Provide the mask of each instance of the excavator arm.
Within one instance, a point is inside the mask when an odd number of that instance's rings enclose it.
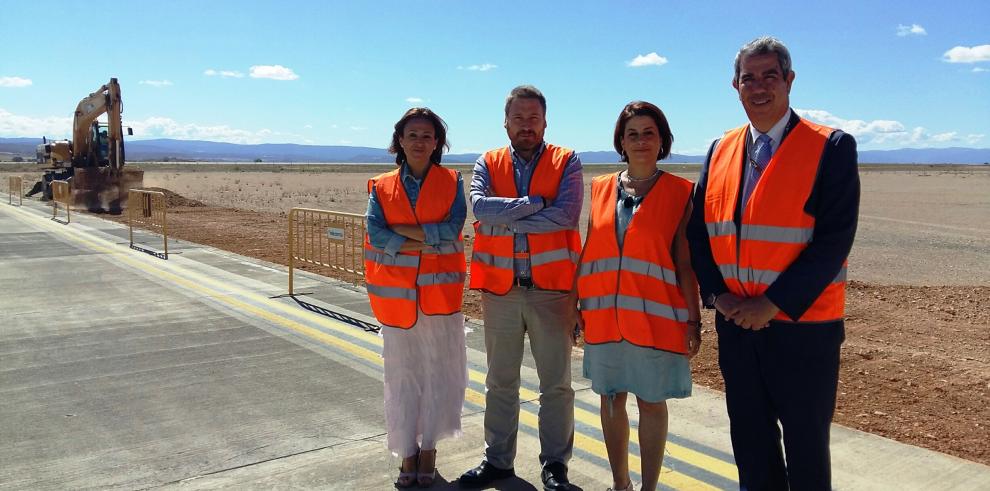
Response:
[[[108,140],[108,157],[110,169],[113,174],[118,174],[123,165],[122,144],[123,139],[122,122],[122,103],[120,87],[116,78],[111,78],[109,82],[80,101],[74,113],[72,147],[73,161],[74,167],[91,167],[99,165],[99,149],[94,141],[94,136],[91,130],[94,121],[105,112],[108,116],[107,136]]]

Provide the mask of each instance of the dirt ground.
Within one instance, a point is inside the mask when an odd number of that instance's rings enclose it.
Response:
[[[990,169],[980,167],[950,168],[914,167],[865,167],[861,172],[863,188],[859,233],[850,259],[846,333],[842,354],[836,423],[990,465],[990,309],[986,306],[990,293]],[[250,166],[187,166],[145,165],[145,185],[170,190],[169,235],[281,264],[287,264],[286,217],[290,207],[307,207],[363,214],[366,204],[365,180],[388,167],[344,166],[282,166],[266,164],[264,170],[247,170]],[[702,353],[692,361],[695,382],[721,391],[722,381],[718,368],[716,340],[710,313],[706,313]],[[467,292],[465,310],[470,316],[481,317],[478,294]],[[586,187],[593,176],[614,169],[596,166],[585,169]],[[693,180],[697,173],[680,166],[671,170]],[[353,275],[318,272],[359,282]],[[6,176],[0,169],[0,187],[6,186]],[[462,169],[469,182],[469,168]]]

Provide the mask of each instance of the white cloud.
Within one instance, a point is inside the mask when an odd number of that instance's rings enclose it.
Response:
[[[934,134],[930,133],[923,127],[915,127],[910,129],[900,122],[891,120],[878,120],[868,121],[852,119],[845,119],[823,110],[816,110],[794,109],[799,115],[810,120],[835,128],[840,129],[854,136],[862,144],[910,146],[928,146],[953,142],[964,142],[970,145],[975,144],[983,138],[984,134],[970,134],[964,137],[955,131]]]
[[[147,85],[155,87],[170,86],[174,84],[168,80],[143,80],[138,83],[142,85]]]
[[[279,65],[255,65],[250,68],[250,76],[253,78],[262,78],[285,81],[294,80],[298,79],[299,77],[292,69]]]
[[[58,116],[53,116],[37,118],[36,117],[16,115],[0,107],[0,135],[12,137],[36,137],[47,136],[51,138],[67,138],[71,132],[73,118],[69,116],[62,117]]]
[[[423,102],[425,101],[421,98],[417,97],[409,97],[405,99],[407,103],[414,104],[418,104]]]
[[[310,124],[306,124],[305,126],[304,124],[304,129],[312,129],[313,127],[314,126]]]
[[[234,128],[227,125],[204,125],[193,123],[182,123],[166,117],[150,117],[142,120],[127,120],[123,124],[134,129],[134,136],[140,138],[166,138],[190,140],[205,140],[244,144],[253,144],[277,141],[284,142],[301,141],[303,137],[295,134],[278,132],[267,129],[253,131]],[[15,137],[28,137],[71,138],[72,117],[37,117],[16,115],[0,107],[0,135]]]
[[[972,47],[957,46],[947,51],[943,55],[943,60],[952,63],[972,63],[986,61],[990,61],[990,44],[986,44]]]
[[[0,87],[6,87],[15,88],[26,87],[32,85],[32,80],[20,77],[12,77],[4,76],[0,78]]]
[[[972,70],[973,73],[990,72],[990,69],[979,67],[974,67]]]
[[[946,132],[942,133],[936,134],[930,137],[932,141],[941,143],[953,141],[959,139],[957,132]]]
[[[652,52],[645,55],[638,55],[632,60],[627,63],[627,66],[632,67],[657,66],[661,66],[667,63],[668,59],[659,55],[655,52]]]
[[[204,75],[209,76],[220,76],[226,78],[242,78],[245,76],[242,72],[231,70],[222,70],[208,69],[204,71]]]
[[[234,128],[228,125],[205,125],[179,122],[167,117],[150,117],[143,120],[126,120],[125,125],[133,128],[135,137],[144,138],[166,138],[186,140],[204,140],[242,144],[254,144],[276,142],[296,142],[304,140],[303,136],[291,133],[285,133],[264,128],[257,130],[249,130]]]
[[[460,70],[477,71],[481,71],[483,72],[493,70],[499,66],[494,64],[489,63],[485,63],[480,65],[476,64],[467,66],[458,66],[457,68]]]
[[[366,127],[358,126],[350,126],[350,129],[354,131],[364,131],[368,129]]]
[[[926,31],[921,25],[913,24],[909,26],[903,25],[897,25],[897,36],[903,37],[911,35],[927,35]]]

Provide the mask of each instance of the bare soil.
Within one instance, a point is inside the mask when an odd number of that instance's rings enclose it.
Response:
[[[990,465],[990,307],[990,169],[888,168],[862,170],[863,191],[860,229],[850,261],[846,327],[835,421],[846,426]],[[293,205],[363,214],[366,204],[365,182],[369,177],[388,168],[329,166],[322,169],[273,167],[268,172],[147,167],[144,184],[168,191],[170,236],[286,265],[286,214]],[[692,362],[695,382],[720,391],[724,387],[717,365],[717,345],[710,312],[706,312],[703,349]],[[465,297],[466,314],[480,318],[480,297],[470,290]],[[317,272],[360,283],[357,276],[325,270]],[[594,175],[614,169],[586,169],[586,186]],[[693,179],[692,172],[674,171]]]

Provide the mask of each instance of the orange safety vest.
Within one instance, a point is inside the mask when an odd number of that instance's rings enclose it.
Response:
[[[515,254],[514,249],[514,233],[504,225],[487,225],[476,221],[474,225],[475,233],[471,264],[470,287],[501,295],[508,293],[512,286],[514,277],[514,259],[529,257],[534,286],[545,290],[568,291],[572,289],[574,276],[581,249],[580,236],[576,229],[545,233],[527,233],[529,253]],[[557,196],[565,165],[574,151],[546,143],[546,147],[538,161],[531,177],[529,193],[543,197],[548,204]],[[485,153],[485,161],[493,189],[493,196],[515,198],[517,193],[512,161],[509,146]]]
[[[371,307],[378,321],[387,326],[410,328],[417,322],[418,309],[427,315],[448,315],[461,311],[466,266],[461,234],[454,244],[428,249],[421,252],[399,252],[393,257],[372,246],[366,233],[365,238],[365,279]],[[414,211],[401,180],[401,169],[397,169],[368,180],[369,194],[373,188],[389,225],[436,223],[443,221],[449,213],[456,195],[458,178],[456,171],[433,164],[426,174]]]
[[[585,341],[591,345],[625,340],[635,345],[679,353],[687,353],[688,313],[686,301],[678,285],[675,266],[671,253],[676,232],[692,193],[692,182],[668,173],[662,174],[642,202],[627,226],[621,251],[616,236],[617,180],[619,173],[595,177],[592,184],[591,221],[579,268],[577,285],[581,315],[585,322]]]
[[[833,129],[801,119],[776,151],[753,191],[742,213],[740,231],[735,227],[734,216],[740,192],[741,166],[747,160],[746,143],[749,134],[748,125],[727,132],[714,152],[709,166],[707,191],[705,198],[705,220],[714,259],[730,292],[743,297],[760,296],[788,268],[813,239],[815,218],[804,211],[804,206],[813,189],[824,148]],[[811,306],[796,322],[816,323],[840,320],[844,315],[846,268],[845,262],[833,282],[820,294]],[[783,312],[779,312],[773,320],[793,321]]]

